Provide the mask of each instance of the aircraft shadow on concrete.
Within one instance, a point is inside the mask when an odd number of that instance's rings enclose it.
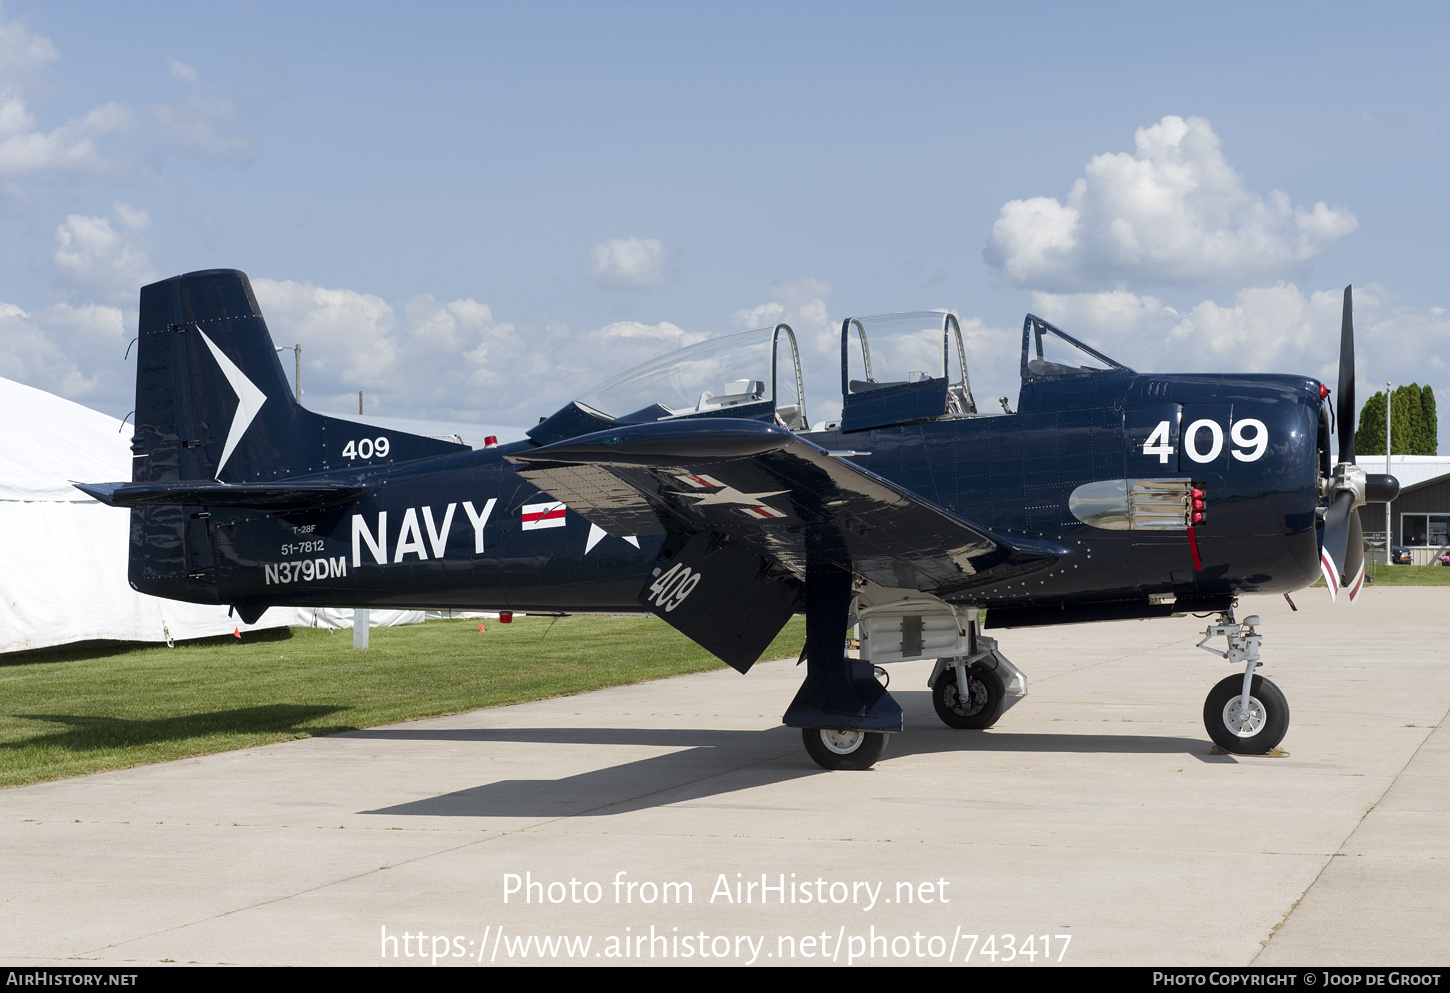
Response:
[[[152,720],[135,720],[103,716],[55,714],[18,714],[13,717],[65,725],[68,730],[38,734],[22,740],[0,743],[0,748],[17,749],[36,747],[56,747],[76,752],[150,745],[201,737],[223,732],[267,734],[289,732],[318,736],[353,730],[352,726],[319,727],[302,725],[343,709],[335,706],[288,704],[271,705],[180,715]]]
[[[715,730],[680,728],[517,728],[429,729],[383,728],[348,733],[348,737],[417,741],[428,740],[461,742],[673,748],[679,750],[550,780],[501,780],[434,797],[368,811],[364,814],[426,816],[607,816],[713,798],[748,789],[827,773],[800,753],[800,731],[780,726],[762,731]],[[1211,744],[1201,739],[1125,734],[1058,734],[956,731],[937,725],[935,715],[929,713],[913,714],[906,733],[894,736],[875,772],[831,772],[849,786],[859,776],[890,774],[891,760],[909,755],[953,752],[967,762],[973,753],[1057,753],[1186,754],[1208,764],[1235,764],[1233,755],[1210,755]],[[905,693],[903,705],[925,694]]]

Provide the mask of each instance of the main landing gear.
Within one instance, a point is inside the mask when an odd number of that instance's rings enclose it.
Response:
[[[830,770],[862,770],[870,768],[885,750],[888,735],[883,733],[854,730],[841,730],[825,728],[803,728],[802,732],[805,748],[812,759],[823,768]]]
[[[1260,665],[1259,650],[1262,637],[1256,630],[1261,620],[1257,615],[1247,616],[1242,624],[1236,622],[1231,608],[1220,615],[1217,623],[1209,625],[1198,647],[1245,667],[1244,675],[1227,677],[1214,686],[1205,702],[1203,715],[1206,729],[1211,739],[1226,752],[1250,755],[1268,754],[1281,742],[1289,727],[1289,709],[1284,695],[1275,684],[1254,673]],[[1205,647],[1205,642],[1220,635],[1227,639],[1228,651]]]
[[[982,634],[978,609],[952,606],[914,590],[885,588],[853,579],[850,573],[828,561],[812,561],[808,556],[806,678],[783,720],[787,725],[801,728],[808,755],[828,771],[869,769],[884,751],[888,735],[903,730],[902,711],[876,677],[878,664],[938,658],[928,682],[937,714],[950,728],[986,729],[1026,693],[1026,679],[999,651],[995,640]],[[845,658],[844,630],[851,609],[856,613],[861,659]]]
[[[852,573],[828,562],[819,562],[808,556],[806,592],[806,678],[784,716],[783,723],[802,729],[806,751],[816,763],[827,770],[863,770],[871,767],[885,748],[887,734],[899,733],[905,724],[901,708],[876,678],[873,664],[845,657],[845,635],[852,594]]]
[[[971,654],[939,659],[929,680],[934,708],[942,722],[953,729],[986,729],[993,726],[1009,706],[1026,694],[1026,678],[999,652],[996,640],[980,633],[980,620],[974,610],[967,626]]]
[[[956,729],[985,729],[991,727],[1003,713],[1006,695],[1004,683],[998,673],[981,665],[958,665],[943,670],[934,681],[932,688],[932,701],[938,717],[949,727]]]

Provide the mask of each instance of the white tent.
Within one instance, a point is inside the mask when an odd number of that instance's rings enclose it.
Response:
[[[156,642],[306,623],[294,609],[272,609],[254,627],[228,616],[228,607],[189,604],[146,596],[131,589],[127,580],[129,511],[100,504],[71,486],[71,481],[98,482],[131,479],[130,435],[116,419],[39,390],[0,378],[0,653],[99,639]]]

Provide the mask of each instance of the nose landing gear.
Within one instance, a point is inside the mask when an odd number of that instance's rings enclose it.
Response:
[[[1243,680],[1238,676],[1226,677],[1211,690],[1204,704],[1204,722],[1210,736],[1225,751],[1246,754],[1267,754],[1283,739],[1289,725],[1289,709],[1284,695],[1274,683],[1255,675],[1247,699],[1243,691]]]
[[[1220,615],[1217,623],[1209,625],[1198,647],[1224,658],[1232,664],[1245,664],[1243,676],[1229,676],[1215,685],[1206,698],[1203,714],[1206,729],[1213,742],[1226,752],[1249,755],[1268,754],[1281,742],[1289,727],[1289,708],[1283,693],[1275,684],[1254,673],[1260,664],[1259,649],[1262,636],[1255,630],[1261,619],[1256,615],[1247,616],[1241,625],[1234,620],[1233,611],[1229,609]],[[1205,647],[1205,642],[1220,635],[1227,639],[1228,651]]]

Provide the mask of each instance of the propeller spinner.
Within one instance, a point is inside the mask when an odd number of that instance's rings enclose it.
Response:
[[[1344,293],[1337,402],[1339,445],[1339,460],[1330,477],[1322,481],[1323,491],[1329,502],[1325,515],[1320,561],[1331,599],[1335,599],[1339,588],[1347,588],[1354,603],[1362,589],[1364,577],[1364,547],[1361,521],[1356,509],[1368,502],[1389,502],[1399,494],[1399,482],[1393,475],[1366,473],[1356,465],[1354,435],[1356,410],[1354,401],[1355,371],[1352,310],[1352,287],[1346,286]]]

